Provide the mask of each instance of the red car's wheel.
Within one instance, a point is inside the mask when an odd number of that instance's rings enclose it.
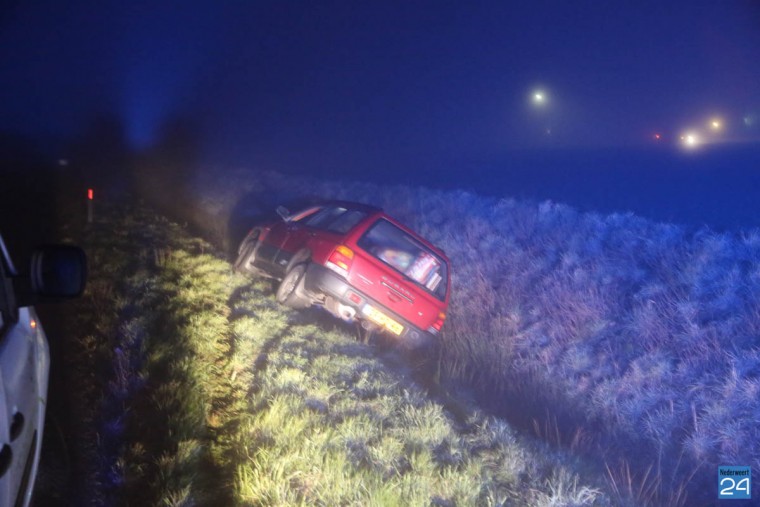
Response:
[[[235,271],[243,273],[247,273],[254,272],[249,267],[253,262],[255,258],[255,250],[258,243],[259,232],[256,228],[247,236],[241,244],[238,251],[238,256],[233,266]]]
[[[279,286],[276,293],[276,300],[280,303],[293,308],[304,308],[309,306],[309,301],[299,296],[297,289],[300,283],[301,284],[306,271],[306,264],[299,264],[294,266],[285,276]]]

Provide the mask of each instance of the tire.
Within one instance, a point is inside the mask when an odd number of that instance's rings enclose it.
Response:
[[[252,228],[246,235],[240,245],[238,249],[238,256],[242,253],[245,247],[250,243],[255,243],[259,238],[261,232],[259,228]]]
[[[373,344],[377,341],[378,335],[378,331],[374,329],[368,329],[361,325],[361,321],[357,321],[357,331],[358,339],[360,342],[368,345]]]
[[[292,308],[305,308],[311,305],[309,301],[298,295],[297,287],[302,283],[306,270],[306,264],[297,264],[289,270],[281,282],[276,292],[276,298],[279,303]]]
[[[239,273],[251,273],[251,270],[247,267],[249,262],[254,262],[257,241],[251,241],[245,240],[240,247],[240,253],[235,261],[234,268]]]
[[[258,244],[259,230],[253,230],[242,242],[238,250],[238,256],[233,266],[236,272],[245,273],[251,273],[256,271],[248,269],[248,264],[253,262],[255,258],[255,250]]]

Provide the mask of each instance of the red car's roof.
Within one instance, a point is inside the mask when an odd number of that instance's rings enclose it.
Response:
[[[430,242],[415,231],[394,217],[385,212],[382,208],[362,203],[339,200],[331,200],[315,204],[315,206],[340,206],[349,209],[363,211],[369,214],[378,214],[388,219],[412,235],[437,254],[444,258],[448,263],[450,261],[443,250]]]
[[[320,206],[339,206],[351,209],[363,211],[370,213],[383,212],[383,209],[378,207],[362,203],[354,202],[350,201],[334,200],[324,202],[317,204]]]

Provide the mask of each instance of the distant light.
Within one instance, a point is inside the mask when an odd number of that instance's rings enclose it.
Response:
[[[88,201],[89,200],[93,200],[94,196],[94,192],[92,188],[89,188],[87,192]]]
[[[532,101],[534,105],[539,106],[544,106],[547,102],[547,95],[545,91],[541,90],[535,90],[532,95]]]
[[[67,159],[64,159],[62,158],[58,160],[58,165],[62,167],[64,167],[68,166],[69,163]]]
[[[30,322],[30,326],[32,329],[36,329],[37,325],[37,324],[35,319],[31,319]]]
[[[684,133],[680,138],[682,143],[685,148],[690,149],[696,148],[699,144],[700,141],[697,135],[693,133]]]
[[[722,122],[718,119],[715,119],[711,120],[710,125],[711,129],[715,131],[721,130],[722,126]]]
[[[658,141],[661,140],[661,134],[657,133],[655,133],[653,137],[654,137],[654,139]]]

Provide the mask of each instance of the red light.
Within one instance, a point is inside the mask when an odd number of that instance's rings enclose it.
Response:
[[[362,298],[357,294],[349,291],[348,295],[348,299],[352,302],[357,305],[360,305],[362,302]]]
[[[440,312],[437,319],[429,329],[428,327],[428,331],[434,333],[432,334],[437,334],[441,329],[444,323],[446,318],[446,314],[442,312]]]
[[[332,252],[325,266],[339,274],[345,278],[348,274],[354,256],[354,252],[344,245],[340,245]]]
[[[92,188],[89,188],[87,192],[88,200],[93,200],[94,194],[94,192]]]
[[[661,138],[661,134],[658,133],[654,134],[655,141],[656,140],[660,140]]]

